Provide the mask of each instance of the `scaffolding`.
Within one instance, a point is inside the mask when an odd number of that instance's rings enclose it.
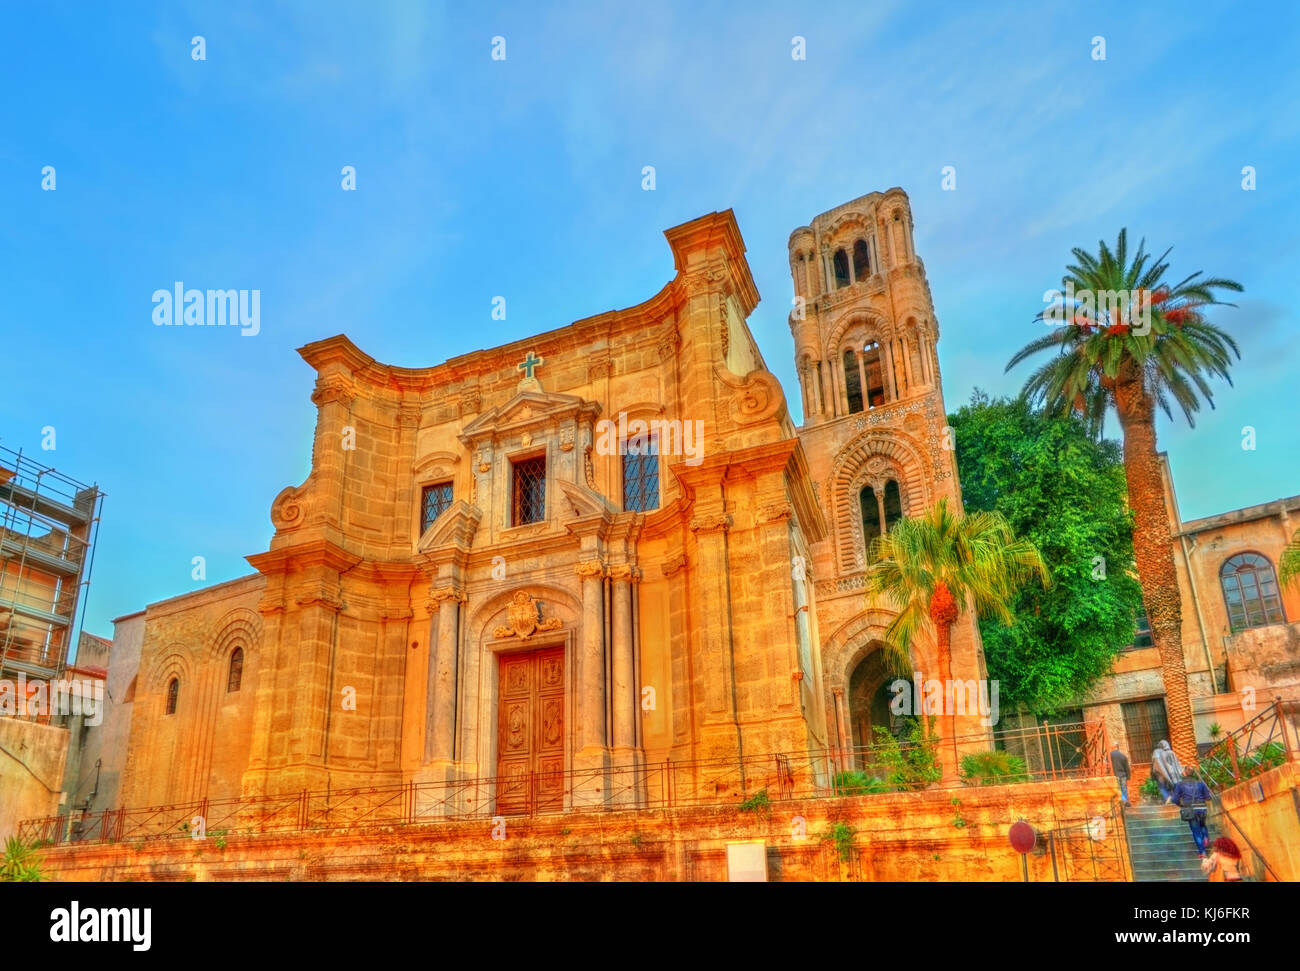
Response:
[[[28,679],[53,680],[61,677],[83,622],[103,497],[97,486],[82,483],[9,449],[0,446],[0,679],[13,679],[23,673]]]

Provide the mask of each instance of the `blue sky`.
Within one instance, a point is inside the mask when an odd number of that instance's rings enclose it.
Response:
[[[191,557],[206,556],[208,584],[251,572],[243,556],[267,549],[272,497],[307,475],[315,413],[309,397],[315,376],[293,349],[341,331],[384,363],[420,367],[647,299],[674,274],[662,230],[710,211],[734,208],[763,301],[749,321],[766,359],[788,389],[797,388],[790,360],[787,234],[819,213],[859,195],[899,184],[908,192],[941,326],[939,354],[950,411],[977,385],[996,395],[1016,392],[1028,369],[1002,373],[1010,354],[1039,332],[1031,322],[1075,246],[1114,238],[1121,226],[1171,254],[1177,276],[1199,269],[1242,281],[1247,292],[1212,318],[1238,338],[1244,358],[1194,428],[1161,420],[1185,519],[1300,493],[1300,429],[1295,410],[1297,312],[1284,306],[1298,260],[1300,16],[1295,5],[1077,3],[909,4],[734,4],[498,5],[482,10],[427,3],[17,4],[0,6],[0,57],[8,70],[0,98],[1,441],[107,491],[86,627],[111,636],[111,618],[192,589]],[[180,280],[188,286],[261,290],[261,331],[153,327],[151,294]],[[356,166],[358,191],[341,191],[342,166]],[[957,191],[940,190],[944,165],[957,167]],[[507,296],[507,320],[489,318],[493,296]],[[56,428],[56,451],[40,452],[43,426]],[[656,166],[656,191],[642,191],[642,166]],[[806,37],[807,60],[791,59],[793,36]],[[56,167],[56,191],[40,189],[45,165]],[[494,35],[506,38],[506,60],[489,57]],[[1257,189],[1243,192],[1241,169],[1256,168]],[[206,61],[191,59],[193,36],[205,37]],[[1257,449],[1241,449],[1244,425],[1256,428]],[[1096,35],[1106,38],[1106,60],[1091,58]]]

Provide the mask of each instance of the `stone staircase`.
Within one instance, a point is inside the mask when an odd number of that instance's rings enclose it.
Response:
[[[1178,806],[1162,805],[1135,805],[1124,810],[1125,822],[1134,882],[1206,882],[1207,878],[1200,869],[1200,860],[1187,823],[1180,819]],[[1213,840],[1214,832],[1212,827],[1209,835]]]

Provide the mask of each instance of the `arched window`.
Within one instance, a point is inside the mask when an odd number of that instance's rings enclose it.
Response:
[[[1233,631],[1285,622],[1274,570],[1268,559],[1257,553],[1242,553],[1229,558],[1220,569],[1220,579],[1229,616],[1230,627]]]
[[[867,344],[864,349],[864,368],[867,384],[866,397],[867,407],[875,407],[885,403],[885,383],[881,357],[881,350],[878,342],[872,341]]]
[[[243,649],[237,647],[231,655],[228,672],[227,693],[240,691],[242,680],[242,671],[244,658]]]
[[[903,515],[900,490],[897,481],[891,480],[886,483],[884,494],[884,513],[885,519],[884,528],[887,533],[893,526]]]
[[[870,274],[870,263],[868,247],[865,240],[860,239],[855,242],[853,249],[853,272],[856,280],[863,280]]]
[[[849,285],[850,280],[849,275],[849,266],[848,257],[844,249],[840,249],[835,251],[833,258],[833,268],[836,288],[840,288]]]
[[[859,371],[857,357],[853,350],[845,350],[842,356],[845,381],[844,385],[847,399],[849,413],[856,413],[864,410],[864,403],[861,382],[861,375]]]
[[[881,534],[879,515],[879,506],[875,492],[872,487],[868,486],[863,488],[860,494],[860,503],[863,526],[864,552],[869,556],[872,541]]]
[[[176,713],[179,691],[179,682],[178,678],[173,678],[169,683],[167,691],[166,706],[165,714],[170,715]]]

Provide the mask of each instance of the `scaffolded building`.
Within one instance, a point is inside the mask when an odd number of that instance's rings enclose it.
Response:
[[[62,675],[84,615],[85,592],[89,583],[103,495],[96,485],[86,485],[7,448],[0,447],[0,679],[17,680],[22,674],[28,682],[57,680]]]

